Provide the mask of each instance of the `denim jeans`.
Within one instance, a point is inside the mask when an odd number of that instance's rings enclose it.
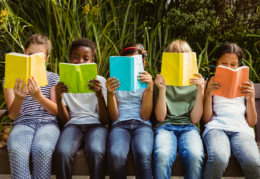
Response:
[[[184,178],[187,179],[200,179],[202,174],[202,170],[204,154],[203,146],[201,138],[199,133],[197,129],[192,125],[183,125],[179,126],[168,124],[160,127],[155,131],[154,157],[154,179],[170,179],[172,166],[176,158],[177,149],[178,149],[178,153],[182,160],[184,164],[185,173]]]
[[[229,159],[231,154],[231,150],[238,161],[242,167],[246,179],[260,179],[260,157],[258,148],[254,138],[247,134],[239,132],[229,132],[222,130],[216,129],[212,129],[203,137],[207,150],[208,156],[208,160],[204,169],[203,174],[203,179],[221,179],[224,171],[228,164]]]
[[[24,120],[20,122],[15,123],[11,132],[8,138],[8,144],[7,144],[11,169],[11,175],[13,179],[31,179],[31,175],[29,165],[30,153],[32,156],[33,167],[32,174],[32,179],[49,179],[51,175],[51,167],[53,152],[58,139],[60,134],[60,130],[59,129],[56,121],[48,120],[34,119],[36,120]]]
[[[105,179],[105,164],[106,144],[108,129],[104,125],[98,124],[90,124],[80,125],[70,124],[64,128],[58,141],[54,154],[54,160],[56,176],[57,179],[72,179],[72,165],[73,159],[82,143],[84,142],[85,146],[84,150],[88,164],[89,168],[90,175],[90,179]]]
[[[110,175],[110,179],[126,179],[126,164],[127,156],[130,150],[132,156],[134,160],[136,173],[136,179],[152,179],[152,154],[154,138],[154,134],[151,126],[141,121],[135,120],[129,120],[127,121],[122,121],[115,124],[112,128],[110,133],[108,137],[107,147],[109,163]]]

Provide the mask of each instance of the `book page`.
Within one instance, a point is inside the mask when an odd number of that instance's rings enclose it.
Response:
[[[116,90],[125,91],[132,91],[134,87],[134,83],[133,78],[134,80],[133,71],[134,70],[131,66],[131,60],[134,61],[134,57],[120,56],[114,56],[109,58],[110,68],[110,77],[116,77],[114,78],[119,79],[120,84],[121,83],[119,88]]]
[[[173,53],[163,52],[162,59],[161,74],[165,80],[166,81],[166,85],[175,86],[182,86],[183,84],[182,80],[183,78],[183,58],[182,53]]]
[[[78,65],[78,87],[79,93],[94,93],[94,91],[90,90],[87,84],[93,84],[88,82],[90,80],[97,79],[97,64],[93,63],[89,64],[85,63],[87,64],[82,64]]]
[[[68,93],[78,93],[78,86],[77,82],[78,70],[78,66],[73,64],[67,63],[59,63],[59,68],[60,82],[64,82],[67,87],[68,85],[69,89]]]
[[[14,89],[14,88],[17,78],[21,79],[19,80],[23,79],[24,81],[23,85],[28,81],[29,75],[29,56],[26,56],[22,54],[21,56],[16,54],[6,54],[5,57],[5,82],[4,87],[7,88]]]
[[[136,75],[139,75],[141,71],[144,71],[142,56],[143,55],[137,55],[133,56],[134,58],[134,75],[133,73],[134,80],[133,78],[134,82],[134,87],[133,91],[138,90],[136,89],[147,88],[147,83],[143,83],[138,80],[138,76]]]
[[[234,87],[234,94],[233,98],[242,96],[246,96],[247,95],[243,95],[240,91],[239,93],[240,88],[241,87],[239,86],[244,84],[244,82],[248,82],[249,80],[249,72],[250,68],[248,67],[241,67],[237,72],[237,76],[236,83]]]
[[[191,53],[183,53],[183,86],[187,86],[191,85],[190,83],[190,79],[193,78],[197,78],[199,77],[193,74],[198,73],[197,62],[196,55],[197,54],[193,52]]]
[[[30,72],[29,77],[34,76],[36,79],[40,87],[48,85],[46,70],[45,64],[44,53],[36,53],[38,54],[34,54],[29,57],[30,65]]]

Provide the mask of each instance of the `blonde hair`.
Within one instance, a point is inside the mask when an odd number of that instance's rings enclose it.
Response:
[[[52,47],[52,45],[50,41],[46,36],[38,34],[35,34],[31,36],[27,41],[24,46],[24,50],[28,49],[29,48],[31,44],[43,45],[46,49],[46,56],[50,55],[50,51]]]
[[[174,40],[176,41],[172,41],[167,47],[165,51],[166,52],[184,53],[188,53],[193,51],[192,50],[188,43],[186,41],[182,40]]]

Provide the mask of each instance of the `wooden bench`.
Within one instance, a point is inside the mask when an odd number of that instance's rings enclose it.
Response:
[[[73,163],[72,172],[73,170],[73,175],[89,175],[89,172],[88,165],[85,158],[83,149],[80,149],[74,159]],[[243,173],[241,166],[233,155],[231,155],[229,162],[229,164],[225,171],[223,176],[228,177],[240,177],[244,176]],[[260,149],[260,84],[255,84],[255,88],[256,94],[255,96],[256,108],[258,115],[258,122],[255,129],[256,133],[256,140],[258,145],[259,151]],[[0,174],[10,174],[10,166],[9,159],[7,151],[7,147],[2,147],[4,148],[0,148]],[[184,167],[182,162],[179,156],[177,155],[176,159],[172,168],[172,176],[184,176]],[[126,169],[128,177],[129,176],[135,176],[135,169],[134,162],[131,156],[132,155],[129,155],[127,161]],[[0,117],[6,115],[7,113],[5,109],[0,109]],[[106,175],[109,175],[109,170],[108,163],[107,161],[106,168]],[[205,154],[204,164],[205,164],[207,159],[207,155]],[[52,174],[56,174],[54,172],[54,167],[56,166],[52,166]]]

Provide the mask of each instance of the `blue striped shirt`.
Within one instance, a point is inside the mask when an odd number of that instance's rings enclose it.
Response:
[[[20,122],[24,120],[42,119],[49,120],[57,120],[57,117],[49,113],[33,98],[28,93],[24,100],[21,108],[21,112],[19,116],[15,119],[15,123]],[[56,86],[56,85],[59,81],[59,77],[57,74],[50,72],[47,71],[47,75],[48,85],[46,86],[40,87],[42,93],[46,98],[50,99],[50,90],[52,86]],[[5,79],[3,79],[2,85],[4,86]]]

